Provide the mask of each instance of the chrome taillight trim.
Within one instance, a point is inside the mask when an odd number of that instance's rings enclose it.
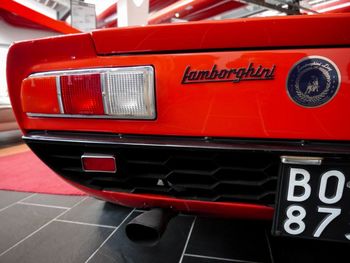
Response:
[[[131,117],[125,116],[120,116],[100,115],[89,115],[69,114],[50,114],[32,113],[26,113],[28,117],[33,117],[42,118],[40,117],[49,118],[74,118],[79,119],[77,118],[90,119],[127,119],[134,120],[150,120],[148,119],[133,118]]]
[[[58,76],[56,76],[56,86],[57,96],[59,108],[61,114],[64,114],[64,110],[61,91],[60,77]]]
[[[116,119],[143,120],[156,120],[156,107],[155,80],[154,82],[155,74],[154,66],[148,65],[143,66],[135,66],[95,68],[87,69],[68,70],[56,71],[41,72],[32,74],[27,77],[29,78],[44,77],[49,77],[51,76],[56,78],[56,86],[57,96],[60,114],[35,113],[29,112],[25,114],[29,117],[48,118],[72,118],[95,119]],[[147,101],[151,107],[148,115],[140,115],[136,116],[130,115],[113,115],[108,112],[108,108],[106,105],[106,77],[109,72],[124,72],[127,71],[146,71],[150,88],[148,90],[148,97],[151,101]],[[61,76],[94,74],[99,73],[101,79],[101,83],[102,101],[105,115],[93,115],[71,114],[64,114],[64,107],[62,99],[60,78]]]

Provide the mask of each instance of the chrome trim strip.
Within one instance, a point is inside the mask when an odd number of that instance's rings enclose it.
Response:
[[[117,119],[140,120],[154,120],[153,118],[151,119],[141,116],[131,116],[111,115],[89,115],[69,114],[47,114],[37,113],[33,113],[27,112],[29,113],[26,113],[28,117],[36,117],[55,118],[73,118],[92,119]]]
[[[289,164],[306,165],[321,165],[324,158],[320,157],[316,157],[298,156],[281,156],[281,162],[285,164]]]
[[[154,73],[154,68],[150,65],[146,65],[142,66],[138,66],[112,67],[94,68],[84,69],[70,70],[52,71],[44,72],[34,73],[28,76],[28,78],[46,76],[52,76],[75,75],[81,75],[97,73],[104,73],[116,71],[121,71],[123,72],[127,70],[128,71],[141,71],[145,69],[150,70]]]
[[[107,100],[106,83],[106,73],[101,73],[100,76],[101,91],[102,95],[102,101],[105,115],[109,115],[107,104],[107,103],[106,99]]]
[[[150,67],[146,69],[147,73],[148,80],[147,80],[151,88],[152,86],[153,88],[154,89],[150,88],[148,90],[148,95],[149,101],[146,102],[146,105],[149,105],[150,107],[148,110],[150,117],[151,115],[154,120],[156,117],[156,100],[155,79],[155,75],[153,67]],[[145,81],[146,83],[146,78]]]
[[[23,139],[28,141],[68,143],[81,143],[95,145],[105,144],[112,145],[134,146],[147,147],[160,147],[179,148],[202,149],[238,150],[256,150],[276,152],[293,154],[298,153],[304,153],[308,155],[313,153],[334,154],[341,154],[350,155],[350,144],[343,145],[335,144],[329,144],[325,145],[316,143],[306,145],[298,144],[299,143],[288,144],[288,141],[277,144],[272,141],[271,143],[265,141],[259,142],[255,141],[235,140],[222,141],[217,139],[195,138],[170,137],[136,136],[131,136],[116,134],[102,134],[98,135],[80,134],[50,134],[42,132],[40,133],[29,134],[22,137]]]
[[[60,76],[56,76],[56,86],[57,96],[59,107],[60,113],[63,114],[64,114],[64,110],[62,98],[61,87],[60,80]]]
[[[108,173],[116,173],[117,169],[115,157],[111,155],[95,154],[90,154],[86,153],[81,156],[81,160],[82,168],[84,172],[91,172]],[[115,170],[113,171],[109,171],[93,170],[89,170],[84,168],[83,159],[86,158],[96,158],[113,159],[115,166]]]

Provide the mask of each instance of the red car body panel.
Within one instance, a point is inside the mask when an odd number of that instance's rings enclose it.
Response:
[[[348,100],[350,96],[350,87],[348,67],[348,59],[342,54],[350,52],[350,48],[324,48],[322,49],[312,49],[257,51],[234,51],[191,54],[146,55],[99,57],[95,55],[86,59],[67,60],[63,62],[48,63],[35,65],[32,72],[50,71],[60,69],[68,69],[64,66],[69,63],[69,69],[74,69],[117,66],[147,65],[152,64],[156,69],[156,91],[158,114],[156,121],[97,120],[85,119],[78,120],[61,118],[53,120],[46,118],[29,118],[22,110],[22,101],[13,101],[21,105],[20,111],[17,116],[23,130],[37,130],[43,128],[50,130],[64,130],[141,134],[191,136],[207,136],[263,138],[311,139],[324,140],[350,140],[350,124],[347,117],[350,112],[348,105]],[[285,89],[281,89],[285,84],[288,72],[297,61],[304,57],[316,55],[328,57],[338,65],[343,79],[338,95],[326,105],[322,107],[309,109],[298,106],[290,99]],[[243,67],[250,63],[261,64],[269,68],[276,64],[276,77],[271,86],[261,89],[261,82],[222,83],[217,88],[214,83],[192,84],[182,85],[181,80],[190,60],[192,68],[199,70],[210,69],[214,63],[220,68]],[[21,98],[20,89],[9,91],[18,93],[12,97]],[[337,114],[341,107],[343,114]]]
[[[328,15],[248,19],[230,21],[194,23],[105,30],[96,31],[91,34],[81,34],[16,43],[9,51],[7,73],[11,101],[19,124],[24,134],[34,131],[65,131],[144,135],[154,135],[184,137],[211,137],[232,138],[341,141],[350,141],[349,105],[350,91],[350,61],[348,55],[350,51],[350,16],[343,14]],[[65,70],[107,67],[141,66],[150,64],[155,70],[156,105],[157,119],[150,120],[85,119],[32,117],[27,116],[28,94],[22,87],[22,82],[33,73]],[[286,90],[286,80],[291,69],[296,62],[304,58],[314,56],[326,57],[335,63],[340,70],[341,82],[337,95],[330,101],[321,107],[307,108],[299,106],[290,99]],[[198,212],[220,216],[230,216],[267,219],[272,217],[272,208],[264,205],[186,200],[145,194],[133,194],[94,190],[78,185],[76,186],[93,195],[121,204],[135,207],[170,206],[182,211]],[[211,83],[182,83],[187,66],[194,70],[210,70],[215,64],[218,69],[247,67],[251,63],[268,68],[275,68],[275,79],[260,81],[225,82],[218,85]],[[38,96],[31,102],[45,103],[45,97]],[[53,100],[54,92],[48,92],[46,98],[48,103]],[[322,31],[316,30],[322,24]]]
[[[221,21],[209,21],[160,25],[143,27],[112,29],[108,29],[92,32],[92,37],[94,41],[97,54],[101,55],[108,54],[116,54],[144,52],[150,53],[154,52],[187,51],[197,52],[209,50],[213,51],[222,50],[273,49],[289,48],[296,47],[300,48],[307,47],[325,47],[349,45],[348,26],[348,14],[327,14],[329,15],[305,16],[293,16],[266,18],[251,18]],[[322,25],[322,31],[316,30]]]
[[[272,218],[273,214],[273,208],[266,206],[242,203],[216,202],[210,202],[191,200],[186,200],[174,198],[170,198],[166,196],[157,195],[137,194],[121,193],[119,192],[103,191],[94,190],[72,182],[68,181],[70,183],[74,186],[91,195],[123,206],[135,207],[140,209],[154,207],[165,208],[169,208],[186,213],[196,213],[208,216],[213,216],[225,218],[236,218],[257,219],[268,220]]]

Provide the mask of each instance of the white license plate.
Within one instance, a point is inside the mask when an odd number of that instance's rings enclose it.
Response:
[[[285,164],[283,162],[281,165],[277,197],[272,233],[277,236],[284,236],[337,241],[346,242],[350,242],[350,166],[343,163],[315,165]]]

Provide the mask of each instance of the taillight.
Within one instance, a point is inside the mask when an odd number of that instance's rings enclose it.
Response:
[[[102,98],[100,74],[86,74],[82,75],[66,75],[60,77],[60,83],[61,95],[64,111],[65,114],[96,115],[103,115],[104,113]]]
[[[105,98],[104,98],[106,113],[111,116],[119,116],[127,118],[145,118],[150,119],[155,118],[155,106],[153,76],[153,67],[137,67],[139,68],[116,70],[107,72],[104,76],[104,92]]]
[[[154,119],[156,116],[155,103],[154,68],[150,66],[140,66],[138,67],[107,68],[50,72],[34,74],[23,81],[22,86],[22,103],[24,112],[29,116],[34,117],[107,118],[136,119]]]
[[[60,108],[58,98],[57,96],[56,79],[54,76],[44,76],[40,78],[29,78],[25,79],[22,83],[21,97],[22,101],[22,105],[24,112],[36,114],[60,114]]]

